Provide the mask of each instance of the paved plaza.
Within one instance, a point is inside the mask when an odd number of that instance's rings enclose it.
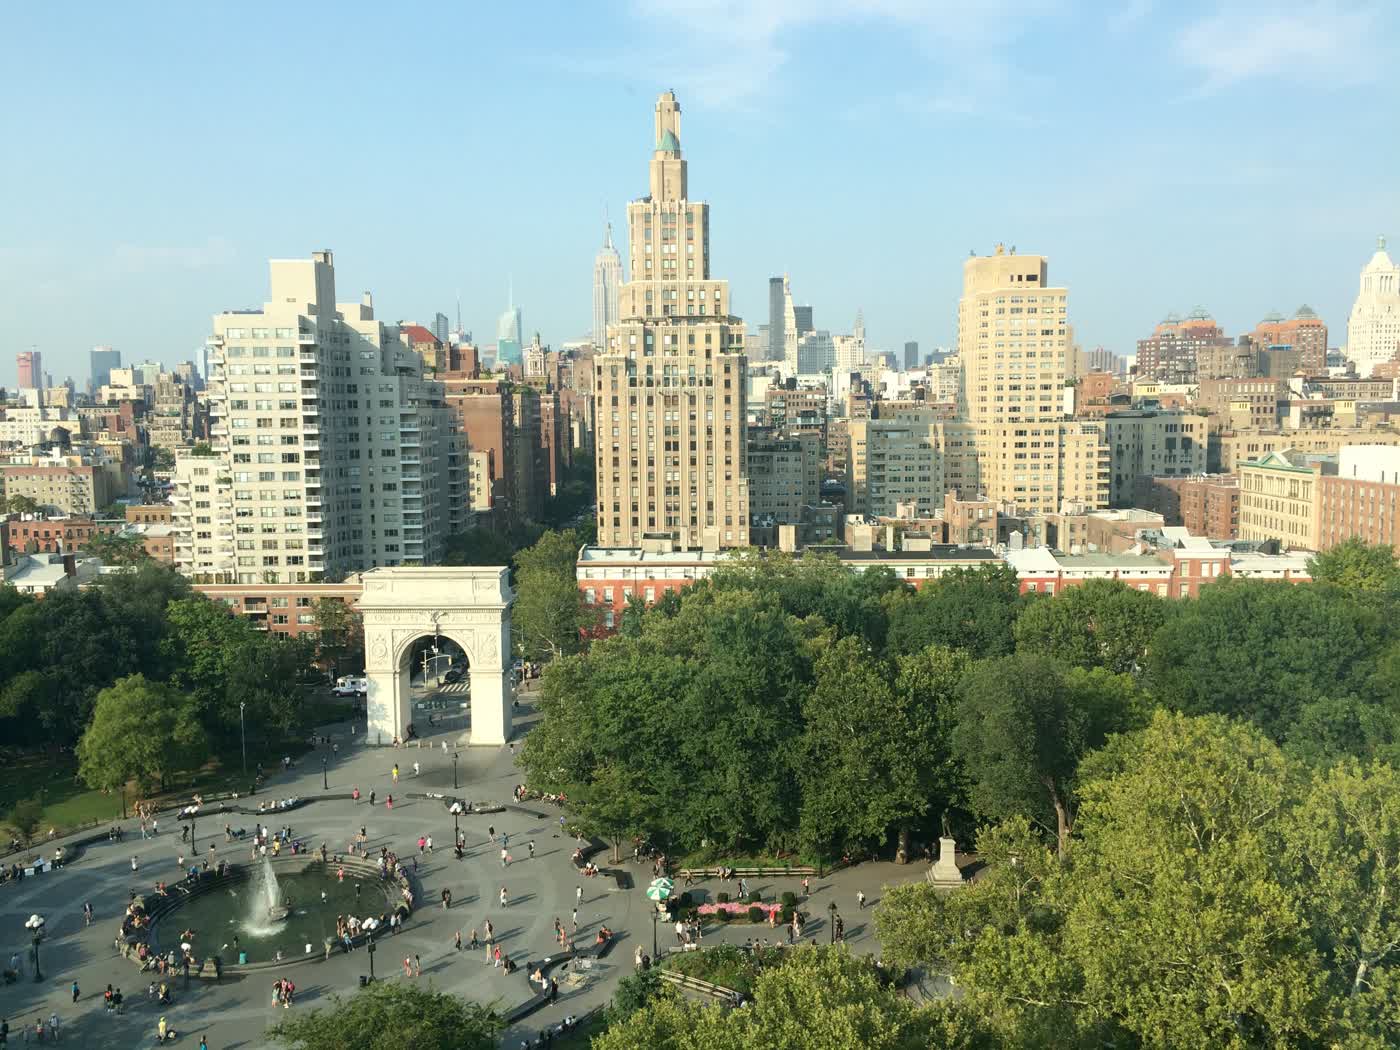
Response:
[[[611,879],[578,877],[570,858],[576,842],[561,829],[557,808],[536,804],[541,819],[519,811],[461,817],[469,851],[461,862],[452,854],[453,820],[442,801],[406,797],[422,793],[453,793],[453,748],[459,729],[424,739],[421,748],[357,748],[342,726],[327,730],[341,747],[328,769],[330,792],[377,792],[377,806],[342,798],[317,801],[269,823],[286,824],[310,847],[344,852],[359,826],[366,826],[371,854],[386,845],[411,867],[419,835],[432,835],[436,851],[419,859],[420,904],[400,935],[381,937],[374,962],[378,979],[403,980],[403,958],[421,956],[423,983],[507,1010],[533,997],[524,964],[552,953],[555,918],[570,926],[577,888],[583,888],[576,942],[589,945],[601,923],[613,929],[619,941],[609,955],[588,968],[559,973],[560,999],[508,1030],[501,1044],[510,1049],[545,1026],[607,1002],[621,977],[631,972],[637,943],[652,951],[651,906],[643,894],[651,869],[633,865],[634,889],[618,890]],[[174,979],[175,1004],[162,1010],[146,998],[150,976],[119,956],[113,941],[131,891],[149,892],[157,880],[178,881],[177,855],[190,853],[172,813],[160,820],[160,836],[143,841],[135,820],[125,822],[125,841],[92,845],[68,868],[0,887],[0,952],[22,958],[25,972],[18,983],[0,988],[0,1011],[10,1024],[12,1042],[21,1042],[21,1026],[57,1013],[65,1043],[119,1047],[151,1045],[161,1015],[182,1035],[176,1045],[193,1047],[204,1034],[211,1050],[268,1047],[265,1030],[286,1014],[272,1005],[271,985],[278,976],[289,976],[297,985],[295,1010],[312,1009],[332,993],[350,994],[370,967],[365,950],[295,964],[212,982]],[[923,867],[867,864],[813,882],[808,937],[827,940],[827,902],[836,899],[853,950],[875,951],[872,915],[882,885],[922,877]],[[507,803],[521,778],[510,747],[458,749],[459,798]],[[271,777],[259,799],[322,796],[322,751],[307,753],[289,773]],[[456,951],[453,938],[459,929],[464,941],[489,918],[502,949],[522,967],[509,976],[489,964],[485,952]],[[249,846],[225,843],[222,818],[211,810],[198,826],[199,848],[235,862],[248,861]],[[24,921],[35,912],[47,919],[47,936],[39,951],[43,981],[33,982]],[[706,936],[705,942],[784,939],[784,931],[736,923]],[[766,900],[785,890],[800,891],[799,880],[752,880]],[[120,1017],[103,1009],[103,992],[109,983],[123,990],[126,1010]],[[488,841],[488,826],[508,835],[513,862],[503,871],[497,845]],[[258,817],[235,815],[228,822],[251,830]],[[663,927],[656,933],[663,950],[676,937]],[[451,889],[453,907],[445,911],[439,903],[443,888]],[[84,901],[96,912],[92,927],[83,924]],[[528,702],[515,739],[529,728]],[[869,895],[865,911],[857,908],[857,890]],[[713,880],[696,888],[712,894],[720,888]],[[509,889],[509,907],[499,904],[501,887]],[[400,784],[391,781],[393,763],[400,765]],[[73,1004],[71,986],[76,979],[81,995]],[[394,809],[386,810],[382,799],[393,793]]]

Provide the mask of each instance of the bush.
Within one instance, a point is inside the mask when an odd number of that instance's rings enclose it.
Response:
[[[689,891],[685,891],[677,898],[677,908],[683,911],[692,907],[694,903],[692,895]]]
[[[787,924],[792,922],[795,910],[795,906],[791,904],[784,904],[779,913],[780,922]]]
[[[757,924],[764,922],[766,918],[766,914],[764,909],[754,904],[748,910],[748,917],[750,922]]]
[[[788,907],[796,906],[797,901],[797,897],[795,893],[791,891],[784,891],[781,895],[780,899],[783,906]]]
[[[762,899],[760,893],[756,891],[749,893],[748,900],[750,904],[755,904],[760,903]]]
[[[720,891],[717,896],[717,902],[720,904],[725,904],[730,902],[730,894],[726,891]]]
[[[724,909],[718,909],[709,915],[715,921],[721,923],[728,921],[728,912]]]

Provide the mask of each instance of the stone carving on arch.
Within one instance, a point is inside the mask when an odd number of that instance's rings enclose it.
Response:
[[[510,635],[510,608],[513,598],[506,568],[461,567],[374,569],[362,574],[363,590],[357,606],[363,617],[369,690],[366,702],[369,742],[387,743],[393,738],[404,739],[413,716],[408,655],[416,640],[436,634],[457,644],[466,655],[470,682],[471,726],[468,743],[500,745],[510,738],[513,688],[503,650]]]

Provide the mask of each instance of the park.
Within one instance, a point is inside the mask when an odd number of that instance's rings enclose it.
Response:
[[[418,568],[369,589],[359,634],[369,686],[366,709],[305,701],[290,645],[252,636],[167,578],[130,578],[63,601],[12,602],[0,628],[7,641],[61,612],[129,639],[99,667],[84,648],[3,648],[11,727],[32,737],[23,772],[75,729],[79,792],[61,746],[49,751],[51,793],[23,796],[9,809],[18,842],[4,860],[0,1003],[12,1036],[57,1022],[62,1037],[143,1046],[164,1029],[189,1047],[332,1046],[379,1005],[458,1034],[456,1045],[517,1047],[571,1026],[555,1044],[615,1049],[762,1045],[789,1023],[820,1031],[855,1008],[870,1027],[829,1036],[829,1046],[1101,1044],[1165,1030],[1170,1045],[1203,1045],[1244,1027],[1301,1046],[1305,1030],[1383,1047],[1398,918],[1391,885],[1400,844],[1393,559],[1354,549],[1316,565],[1311,588],[1226,582],[1181,605],[1115,586],[1086,586],[1054,598],[1025,598],[994,571],[957,575],[917,592],[876,573],[859,580],[816,559],[747,563],[645,610],[628,608],[616,636],[564,646],[540,678],[517,683],[505,655],[531,634],[512,629],[513,593],[502,569],[453,569],[471,583],[434,594]],[[467,672],[441,684],[428,663],[441,650]]]

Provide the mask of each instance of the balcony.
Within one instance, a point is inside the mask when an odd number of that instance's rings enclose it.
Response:
[[[317,341],[317,337],[315,332],[299,331],[297,340],[299,345],[316,345]]]

